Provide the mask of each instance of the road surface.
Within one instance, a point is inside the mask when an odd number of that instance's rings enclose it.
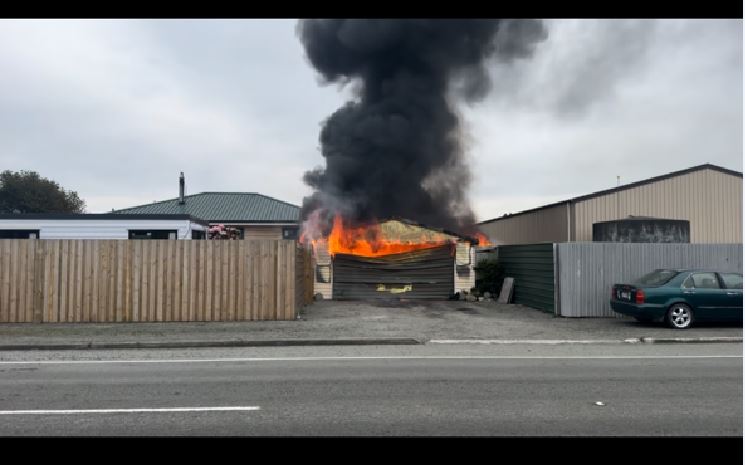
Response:
[[[184,351],[130,350],[103,352],[0,352],[0,436],[191,435],[243,436],[256,435],[347,436],[351,435],[626,436],[742,436],[742,344],[678,344],[672,345],[511,346],[507,347],[450,346],[216,349]]]

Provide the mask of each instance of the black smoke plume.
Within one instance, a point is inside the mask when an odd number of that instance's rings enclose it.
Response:
[[[304,181],[314,189],[313,195],[304,199],[302,215],[305,220],[314,211],[323,212],[323,221],[328,226],[330,217],[338,213],[348,222],[356,225],[395,217],[409,219],[434,227],[458,231],[470,230],[475,219],[466,196],[471,175],[464,158],[460,124],[454,105],[456,97],[472,103],[486,96],[492,86],[485,65],[490,57],[505,61],[530,56],[535,45],[547,36],[543,23],[537,20],[463,19],[401,19],[385,20],[339,19],[300,20],[297,31],[311,64],[328,83],[353,83],[356,97],[327,118],[320,135],[321,150],[327,165],[305,173]]]

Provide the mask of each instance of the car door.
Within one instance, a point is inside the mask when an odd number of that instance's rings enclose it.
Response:
[[[720,287],[719,279],[715,273],[711,272],[694,272],[686,280],[683,284],[683,292],[685,297],[693,306],[695,318],[699,320],[722,320],[729,313],[725,310],[727,305],[727,296],[725,290]]]
[[[730,321],[741,321],[743,317],[743,299],[742,286],[743,278],[741,273],[718,273],[720,281],[726,295],[726,306],[722,313],[724,318]]]

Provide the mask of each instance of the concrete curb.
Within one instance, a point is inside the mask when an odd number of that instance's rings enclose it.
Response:
[[[664,338],[646,337],[612,340],[493,340],[477,339],[455,340],[433,340],[425,341],[408,337],[390,337],[386,338],[350,338],[328,339],[290,339],[203,341],[167,341],[151,342],[147,341],[67,343],[39,344],[35,343],[19,344],[0,344],[0,351],[64,350],[142,349],[208,348],[255,347],[318,346],[358,346],[381,345],[443,345],[454,344],[505,345],[515,345],[519,344],[540,345],[642,344],[683,343],[743,343],[743,337],[684,337]]]
[[[614,340],[430,340],[426,344],[471,344],[496,345],[519,344],[533,344],[556,345],[562,344],[571,345],[606,344],[635,344],[644,343],[648,344],[657,343],[743,343],[743,337],[708,337],[686,338],[682,337],[674,338],[663,338],[641,337],[639,338],[630,338]]]
[[[8,344],[0,345],[0,351],[56,350],[87,350],[120,349],[167,348],[211,348],[234,347],[269,347],[292,346],[350,346],[373,345],[422,345],[422,341],[412,338],[401,338],[392,337],[388,338],[358,338],[336,339],[296,339],[209,341],[178,341],[156,342],[99,342],[56,344]]]

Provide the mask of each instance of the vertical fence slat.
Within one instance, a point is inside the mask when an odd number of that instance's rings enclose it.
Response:
[[[215,280],[214,259],[214,250],[215,242],[210,241],[206,243],[205,262],[207,266],[206,273],[206,284],[205,288],[206,293],[205,300],[205,321],[212,321],[213,311],[213,289]]]
[[[70,281],[68,275],[69,251],[69,241],[60,241],[60,272],[58,286],[59,284],[59,322],[68,322],[68,289]]]
[[[110,279],[109,260],[109,253],[107,241],[96,241],[94,244],[93,283],[93,297],[91,311],[91,317],[92,321],[101,322],[106,321],[108,310],[108,291]]]
[[[49,320],[48,310],[49,304],[49,293],[50,271],[50,262],[51,264],[50,256],[51,250],[50,241],[45,240],[42,242],[43,246],[42,250],[43,254],[41,264],[43,268],[43,277],[40,291],[42,295],[41,320],[43,322],[48,322]]]
[[[166,257],[167,267],[167,272],[166,276],[167,280],[166,291],[167,295],[166,302],[166,311],[164,317],[164,321],[176,321],[175,312],[175,273],[176,263],[175,252],[176,240],[168,240],[167,243],[168,244]]]
[[[16,289],[17,295],[17,301],[14,322],[23,322],[25,314],[26,288],[26,278],[25,280],[27,263],[26,257],[29,240],[25,240],[18,243],[18,266],[16,270],[17,278],[17,285]]]
[[[84,244],[83,240],[76,240],[74,245],[75,251],[74,257],[75,265],[75,281],[76,279],[74,294],[74,322],[83,322],[83,278]]]
[[[237,307],[238,315],[237,319],[242,321],[247,319],[246,306],[246,241],[241,239],[238,243],[238,258],[239,256],[238,265],[238,299]]]
[[[220,290],[221,313],[218,321],[224,321],[229,319],[228,299],[229,289],[229,252],[230,242],[223,242],[224,246],[220,247],[221,256],[220,258],[221,272],[220,279],[221,277]]]
[[[274,319],[275,313],[275,301],[272,283],[275,272],[276,260],[276,241],[271,240],[265,245],[263,259],[264,257],[263,282],[264,285],[263,294],[265,301],[264,306],[264,318],[269,319]]]
[[[11,272],[10,265],[10,252],[12,245],[12,240],[2,240],[0,243],[0,322],[8,322],[10,317],[10,276]]]
[[[190,289],[190,300],[189,304],[191,321],[199,321],[199,309],[201,305],[201,281],[202,283],[204,273],[200,259],[201,252],[205,241],[199,240],[192,242],[192,256],[190,260],[193,265],[192,268],[194,272],[190,278],[190,282],[192,283],[192,289]]]
[[[51,261],[50,266],[51,270],[49,286],[51,288],[50,293],[50,313],[51,321],[55,323],[59,323],[59,271],[60,273],[59,264],[59,252],[61,241],[57,240],[52,241],[52,254],[50,258]]]
[[[176,288],[175,293],[176,317],[178,321],[188,321],[186,309],[184,308],[186,302],[185,297],[186,293],[185,290],[188,283],[188,271],[186,257],[185,255],[189,241],[176,241],[176,262],[176,279],[175,284]]]
[[[143,284],[147,286],[148,292],[147,321],[149,322],[156,321],[156,302],[157,264],[158,260],[157,251],[158,241],[155,240],[144,242],[148,250],[148,274],[147,279]]]
[[[137,322],[141,321],[141,302],[142,298],[141,287],[141,276],[143,268],[142,255],[142,241],[138,240],[132,240],[133,254],[132,291],[132,321]]]
[[[34,256],[34,270],[33,311],[32,322],[39,323],[43,322],[44,308],[44,287],[45,283],[44,278],[45,272],[44,259],[46,251],[45,241],[37,240]]]
[[[12,322],[16,322],[18,313],[20,287],[19,284],[19,276],[20,264],[19,260],[21,244],[22,243],[14,241],[11,245],[11,251],[10,255],[11,263],[11,278],[9,302],[9,314],[8,321]]]
[[[285,291],[285,309],[283,319],[287,320],[295,318],[294,312],[296,293],[296,264],[295,243],[292,241],[283,241],[285,246],[285,253],[286,261],[284,275],[285,282],[283,286],[282,286]]]
[[[35,268],[35,251],[39,240],[28,240],[26,263],[27,261],[26,275],[26,283],[27,281],[25,292],[26,296],[25,305],[25,312],[22,322],[34,322],[34,300],[35,276],[34,272]]]
[[[157,252],[156,255],[156,304],[155,321],[159,322],[163,321],[164,301],[165,288],[164,284],[165,272],[165,247],[166,243],[162,240],[152,240],[156,245]]]
[[[262,247],[263,241],[252,241],[252,246],[254,250],[252,256],[253,256],[252,291],[253,291],[252,320],[258,320],[260,319],[262,299],[262,265],[263,261],[262,256],[263,251]]]
[[[126,273],[128,269],[126,266],[127,244],[122,241],[116,241],[117,259],[116,265],[117,273],[117,277],[116,286],[117,290],[116,297],[116,322],[127,321],[125,308],[126,300]]]
[[[229,241],[228,256],[228,260],[227,293],[228,315],[227,317],[229,321],[234,321],[236,316],[235,305],[236,282],[237,272],[236,274],[237,251],[236,247],[238,243],[236,240]]]
[[[131,313],[132,309],[131,291],[132,287],[132,263],[133,241],[128,241],[123,244],[123,266],[124,270],[123,285],[123,322],[132,322],[132,317]]]

